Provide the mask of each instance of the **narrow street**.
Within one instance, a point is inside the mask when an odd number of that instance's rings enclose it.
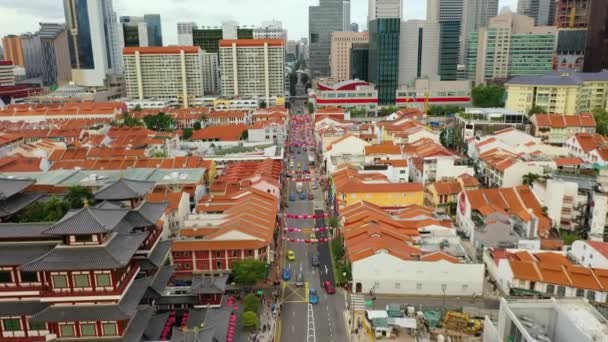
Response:
[[[292,228],[281,232],[284,250],[281,251],[283,268],[290,268],[291,278],[281,283],[281,301],[283,305],[280,323],[275,341],[348,341],[342,313],[345,307],[344,296],[341,290],[330,296],[322,286],[323,282],[328,281],[335,285],[327,230],[317,228],[326,228],[327,221],[325,217],[325,195],[320,185],[313,189],[313,180],[319,181],[318,171],[313,165],[309,165],[308,151],[315,152],[312,118],[305,113],[306,109],[303,102],[294,105],[292,118],[290,121],[289,142],[304,143],[308,142],[309,146],[287,147],[288,153],[286,161],[287,171],[292,173],[284,189],[287,193],[287,206],[284,212],[284,228]],[[310,303],[309,291],[312,287],[318,295],[318,304]],[[293,251],[296,260],[288,260],[287,256],[289,251]],[[304,285],[295,284],[301,273]],[[319,266],[313,266],[313,259],[318,256]],[[295,215],[307,217],[301,218],[286,217]],[[311,192],[313,197],[309,197]]]

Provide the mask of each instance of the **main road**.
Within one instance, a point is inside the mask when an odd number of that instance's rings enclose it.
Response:
[[[343,315],[345,308],[344,294],[339,290],[335,295],[328,295],[322,287],[322,282],[329,281],[335,285],[331,256],[329,249],[329,242],[316,243],[294,242],[288,240],[283,243],[285,250],[281,255],[286,255],[288,250],[292,250],[296,255],[295,261],[284,260],[282,265],[291,269],[292,278],[282,283],[281,299],[283,304],[279,333],[276,340],[288,342],[295,341],[333,341],[340,342],[348,340]],[[313,190],[310,182],[303,182],[304,193],[312,191],[314,195],[314,200],[300,199],[300,195],[296,190],[296,182],[287,177],[287,186],[283,189],[287,192],[288,204],[285,214],[306,215],[320,215],[324,213],[325,204],[324,193],[321,186]],[[284,223],[285,227],[302,229],[302,232],[282,232],[282,237],[304,240],[310,240],[314,233],[316,239],[328,237],[327,231],[319,231],[315,233],[311,228],[326,227],[326,218],[310,219],[285,218]],[[303,147],[300,153],[290,153],[287,158],[293,158],[296,168],[299,162],[303,166],[309,164],[308,155]],[[316,289],[319,296],[319,304],[309,304],[308,291],[310,287]],[[304,133],[310,138],[314,138],[312,128],[308,132],[290,130],[290,137]],[[305,286],[297,287],[294,282],[300,272],[305,282]],[[306,109],[297,103],[293,107],[293,113],[304,113]],[[319,256],[320,266],[312,267],[312,259],[315,254]],[[292,192],[295,196],[295,201],[289,199]],[[315,171],[313,175],[319,173],[311,167]],[[289,167],[289,161],[285,164]]]

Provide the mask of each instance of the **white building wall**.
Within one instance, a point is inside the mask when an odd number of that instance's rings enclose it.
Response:
[[[596,268],[603,269],[608,269],[608,259],[602,254],[590,245],[584,240],[578,240],[573,242],[570,250],[570,254],[576,259],[578,263],[586,267]]]
[[[226,21],[222,23],[222,31],[223,35],[222,39],[226,40],[227,39],[237,39],[238,37],[238,23],[235,21]]]
[[[372,288],[375,293],[380,294],[455,296],[468,296],[479,295],[483,294],[484,272],[484,264],[455,264],[445,261],[431,262],[402,260],[385,252],[380,252],[367,258],[352,263],[353,288],[357,288],[357,283],[361,283],[362,293],[368,293]]]
[[[193,46],[193,32],[192,34],[193,29],[197,27],[197,25],[193,22],[183,22],[181,23],[177,23],[178,35],[178,45],[183,46]]]
[[[399,85],[406,85],[411,83],[418,78],[418,67],[420,67],[420,78],[430,78],[434,79],[438,78],[439,40],[440,27],[438,23],[421,20],[410,20],[401,23],[400,38]]]
[[[368,22],[369,21],[380,18],[401,18],[403,5],[403,0],[369,0]]]
[[[604,234],[606,223],[606,219],[608,212],[608,197],[605,193],[593,192],[593,201],[594,205],[592,210],[591,227],[589,235],[589,240],[600,241],[604,241]]]

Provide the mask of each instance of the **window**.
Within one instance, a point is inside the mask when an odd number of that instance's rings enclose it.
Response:
[[[462,284],[462,292],[467,292],[469,288],[469,285],[468,284],[464,284],[463,286]]]
[[[591,301],[595,301],[595,291],[588,290],[587,293],[586,298]]]
[[[67,276],[65,275],[53,275],[52,277],[53,287],[56,288],[68,288]]]
[[[93,323],[81,323],[80,326],[81,335],[84,336],[96,336],[95,324]]]
[[[37,272],[20,272],[20,276],[21,282],[25,283],[32,282],[38,282],[38,279]]]
[[[548,284],[546,290],[547,293],[552,294],[554,293],[555,289],[554,285],[550,284]]]
[[[111,279],[109,274],[97,274],[95,275],[96,281],[96,285],[99,287],[107,287],[111,286]]]
[[[237,250],[233,250],[232,253],[232,257],[237,257],[238,255],[238,251]]]
[[[93,235],[75,235],[75,242],[79,243],[92,242],[93,240]]]
[[[0,283],[10,283],[14,282],[12,280],[11,272],[9,271],[0,271]]]
[[[21,323],[20,319],[4,319],[3,321],[2,319],[3,329],[5,331],[18,331],[22,330],[21,327]]]
[[[46,324],[41,322],[37,322],[35,323],[29,322],[28,325],[29,325],[29,329],[30,331],[41,330],[46,330]]]
[[[248,256],[251,256],[249,257],[253,256],[254,252],[253,254],[253,250],[248,250]]]
[[[89,276],[85,274],[78,274],[80,275],[75,275],[73,276],[74,282],[74,287],[80,287],[78,288],[86,287],[90,287],[90,283]]]
[[[60,332],[62,337],[74,337],[75,335],[74,326],[70,324],[60,325]]]
[[[220,251],[217,251],[216,254],[217,259],[218,258],[222,256]]]
[[[559,296],[563,296],[561,297],[565,296],[565,287],[563,286],[558,286],[557,291],[557,295]]]
[[[117,331],[116,324],[114,323],[103,323],[102,325],[103,331],[103,335],[106,336],[112,336],[117,335]]]
[[[399,282],[395,282],[395,289],[400,289],[400,283]]]
[[[577,289],[576,292],[576,297],[584,297],[584,290],[582,289]]]
[[[416,286],[416,290],[422,290],[422,284],[421,283],[417,283]]]

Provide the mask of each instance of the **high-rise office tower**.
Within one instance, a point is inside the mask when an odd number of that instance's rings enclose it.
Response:
[[[53,85],[64,84],[71,80],[71,70],[70,59],[67,35],[65,25],[61,24],[47,23],[40,23],[40,29],[37,34],[39,36],[41,44],[42,72],[42,76],[43,84],[49,86]]]
[[[572,29],[579,28],[587,28],[588,24],[592,0],[556,0],[555,8],[556,6],[555,25],[559,28],[568,28]]]
[[[100,87],[105,85],[107,75],[115,73],[118,68],[116,64],[117,53],[115,49],[119,46],[116,44],[118,24],[115,19],[111,0],[64,0],[64,7],[70,52],[70,58],[72,66],[72,80],[78,85],[94,87]]]
[[[271,104],[270,97],[283,96],[285,92],[285,83],[284,74],[285,62],[284,41],[280,39],[239,39],[237,40],[220,40],[220,47],[221,87],[223,96],[250,96],[264,98],[267,104]]]
[[[42,76],[43,62],[41,54],[41,46],[40,37],[35,34],[27,33],[22,35],[21,36],[21,42],[23,50],[24,61],[24,65],[26,73],[26,78],[36,78]]]
[[[368,32],[333,32],[331,36],[331,49],[330,60],[331,78],[337,81],[344,81],[350,79],[351,64],[350,53],[351,48],[354,43],[368,43]]]
[[[569,70],[582,71],[583,67],[588,23],[590,10],[591,0],[556,0],[555,6],[556,8],[555,24],[558,29],[558,36],[556,50],[556,55],[554,69],[559,70]]]
[[[284,39],[287,43],[287,32],[282,26],[282,22],[277,20],[271,20],[269,21],[264,21],[260,26],[253,29],[253,39]]]
[[[198,28],[194,27],[192,30],[193,41],[193,45],[198,46],[203,50],[207,52],[212,52],[216,53],[219,52],[219,41],[223,39],[224,36],[231,37],[236,37],[233,39],[253,39],[253,28],[239,28],[237,23],[233,21],[228,21],[223,23],[222,27],[202,27]]]
[[[21,37],[14,35],[9,35],[2,38],[2,45],[4,49],[3,56],[4,54],[4,60],[8,60],[13,62],[13,65],[23,66],[24,64],[23,48],[22,47]]]
[[[354,32],[359,32],[359,27],[358,23],[351,23],[350,28],[351,31]]]
[[[458,67],[461,56],[460,49],[460,41],[464,4],[463,0],[428,0],[427,5],[427,21],[432,22],[439,23],[440,27],[439,54],[439,74],[442,80],[456,80],[458,75]]]
[[[493,80],[504,81],[513,76],[546,74],[551,73],[556,41],[557,29],[553,26],[535,26],[533,18],[513,13],[505,8],[498,17],[491,18],[487,28],[481,28],[476,32],[471,33],[469,46],[467,71],[469,79],[474,80],[478,84]]]
[[[14,86],[15,84],[15,77],[13,69],[15,66],[12,60],[0,60],[0,86]]]
[[[602,0],[592,0],[591,3],[587,32],[584,65],[583,70],[586,72],[597,72],[605,70],[608,70],[608,1]]]
[[[350,52],[351,67],[350,65],[350,76],[349,78],[353,80],[356,79],[368,81],[369,48],[369,43],[353,43]]]
[[[548,25],[554,25],[555,13],[555,0],[518,0],[517,13],[531,17],[534,19],[535,25],[541,26]]]
[[[399,75],[399,85],[407,85],[419,78],[427,78],[434,79],[438,78],[439,40],[440,29],[438,23],[421,20],[410,20],[401,23]]]
[[[459,68],[463,68],[466,64],[466,59],[468,48],[468,38],[471,32],[477,31],[479,28],[487,26],[490,18],[497,16],[498,12],[498,0],[463,0],[463,15],[460,36],[459,59]]]
[[[309,56],[310,60],[309,65],[313,77],[321,77],[330,75],[330,69],[329,60],[331,45],[331,33],[338,31],[350,31],[350,0],[319,0],[319,6],[309,6]]]
[[[194,46],[193,39],[193,29],[197,29],[197,25],[193,22],[177,22],[178,38],[178,45],[183,46]]]
[[[370,9],[374,8],[369,17],[373,18],[368,24],[369,33],[368,77],[370,82],[374,83],[378,92],[378,97],[379,105],[395,104],[396,91],[398,87],[400,54],[400,39],[401,9],[402,2],[393,0],[370,0]],[[394,6],[398,3],[398,7]]]
[[[121,16],[120,21],[123,30],[124,44],[125,47],[134,47],[139,46],[143,47],[148,46],[162,46],[162,35],[160,15],[156,14],[147,14],[142,17],[134,16]]]
[[[160,14],[145,14],[143,18],[145,23],[147,24],[148,30],[148,42],[149,46],[163,46],[162,34],[162,30],[161,19]]]

